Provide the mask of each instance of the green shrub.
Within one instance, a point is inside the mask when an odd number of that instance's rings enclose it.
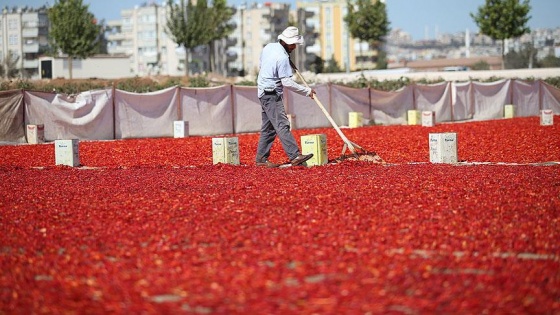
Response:
[[[158,84],[150,80],[144,80],[137,76],[136,77],[127,79],[123,81],[118,82],[115,87],[117,89],[134,93],[143,93],[156,91],[159,89],[155,86]]]
[[[0,81],[0,91],[19,89],[35,91],[54,92],[64,94],[77,94],[87,91],[109,88],[113,86],[117,89],[129,92],[138,93],[154,92],[174,86],[185,86],[181,77],[171,77],[164,81],[159,82],[148,78],[133,77],[114,82],[107,80],[65,80],[61,82],[56,80],[50,81],[10,80],[6,80]],[[446,81],[441,78],[434,80],[430,80],[422,79],[417,81],[413,81],[404,76],[396,80],[387,80],[381,81],[374,79],[368,79],[362,74],[358,79],[350,82],[330,82],[333,84],[356,88],[370,88],[382,91],[396,91],[411,84],[433,84]],[[188,87],[199,88],[213,86],[207,77],[202,75],[188,78]],[[553,87],[560,88],[560,76],[542,80]],[[241,86],[256,86],[256,81],[245,80],[235,84]],[[491,77],[487,79],[472,80],[476,82],[494,82],[504,79],[497,77]],[[521,79],[533,83],[536,79],[532,77]]]
[[[257,86],[257,84],[256,80],[254,81],[247,80],[243,80],[243,81],[238,82],[234,85],[245,86]]]
[[[189,87],[209,87],[210,85],[210,83],[206,76],[200,75],[198,76],[189,77]]]
[[[543,81],[548,84],[557,88],[560,88],[560,77],[552,77],[550,78],[544,79]]]
[[[17,89],[32,90],[34,86],[33,83],[30,82],[26,80],[18,80],[16,84]]]
[[[490,70],[490,65],[486,62],[487,61],[481,60],[479,61],[473,65],[471,66],[472,70]]]

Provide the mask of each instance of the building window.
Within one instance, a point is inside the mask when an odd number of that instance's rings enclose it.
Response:
[[[13,30],[17,29],[17,20],[15,19],[9,19],[8,22],[8,29]]]
[[[12,46],[14,46],[18,45],[18,35],[11,34],[13,35],[9,35],[9,42],[8,44]]]

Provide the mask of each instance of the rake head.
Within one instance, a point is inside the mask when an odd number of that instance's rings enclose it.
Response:
[[[349,143],[352,145],[352,149],[349,149],[349,145],[345,143],[342,152],[341,156],[335,160],[336,162],[349,161],[360,161],[379,164],[384,164],[385,162],[379,155],[374,152],[371,152],[366,150],[360,146],[354,143]],[[347,150],[350,151],[349,154],[345,154]]]

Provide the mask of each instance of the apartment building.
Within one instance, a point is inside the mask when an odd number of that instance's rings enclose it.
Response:
[[[334,59],[342,69],[353,71],[359,67],[370,68],[374,65],[371,61],[376,52],[369,49],[367,44],[357,42],[349,36],[343,19],[347,11],[346,0],[297,1],[297,9],[290,12],[290,4],[273,2],[247,4],[237,7],[232,20],[236,27],[233,33],[226,39],[216,42],[214,46],[216,60],[214,72],[223,75],[254,75],[258,73],[259,59],[263,46],[272,41],[291,23],[296,23],[306,40],[306,45],[293,53],[293,60],[300,69],[310,69],[311,64],[317,61],[317,57],[324,62]],[[110,55],[129,56],[128,66],[130,70],[130,76],[163,75],[180,76],[185,74],[186,61],[184,48],[178,46],[166,32],[167,16],[166,4],[158,4],[151,2],[130,9],[122,10],[120,19],[107,22],[107,50]],[[10,53],[16,58],[25,78],[41,78],[39,56],[48,49],[48,26],[47,7],[33,9],[25,8],[4,9],[0,21],[0,58],[5,58]],[[189,73],[200,73],[209,70],[209,56],[208,47],[199,47],[189,55]],[[358,60],[360,56],[364,56],[363,61]]]
[[[258,71],[260,54],[264,46],[269,43],[277,40],[277,36],[289,25],[290,7],[289,3],[277,3],[268,2],[264,3],[256,3],[249,5],[238,6],[232,20],[236,27],[234,31],[229,37],[229,46],[227,47],[228,63],[228,71],[230,75],[256,75]]]
[[[269,2],[246,4],[237,7],[231,22],[235,24],[234,32],[227,38],[215,44],[216,68],[215,73],[232,76],[239,75],[256,75],[258,71],[260,54],[265,44],[276,41],[277,37],[291,22],[295,22],[306,39],[306,45],[294,52],[293,57],[297,66],[303,69],[308,69],[318,56],[324,62],[334,59],[342,69],[353,71],[359,68],[372,68],[377,51],[370,49],[367,43],[360,43],[350,37],[343,19],[347,11],[347,0],[324,0],[322,1],[304,1],[296,3],[297,10],[290,11],[290,3]],[[130,56],[130,66],[132,75],[185,75],[185,53],[183,48],[177,46],[165,31],[167,18],[166,6],[152,3],[121,11],[121,19],[107,22],[110,30],[107,35],[109,43],[108,50],[110,54],[124,53]],[[208,47],[200,47],[190,55],[189,68],[194,73],[208,71]]]
[[[296,6],[298,14],[298,25],[303,32],[304,36],[309,36],[305,39],[310,45],[306,45],[306,54],[299,57],[305,60],[299,62],[303,65],[307,65],[311,62],[312,54],[316,55],[325,62],[332,60],[336,61],[340,68],[347,71],[354,71],[360,68],[367,69],[375,68],[375,61],[377,54],[377,50],[371,49],[367,43],[364,43],[352,38],[348,31],[344,18],[348,12],[346,0],[324,0],[322,1],[302,1],[296,2]],[[305,33],[311,33],[311,36]],[[307,39],[315,39],[311,41]]]
[[[108,42],[108,54],[127,54],[130,58],[130,70],[132,75],[144,76],[147,75],[171,75],[173,76],[185,74],[185,52],[183,48],[178,48],[176,43],[169,37],[165,31],[167,20],[166,7],[155,4],[146,4],[121,11],[121,19],[107,22],[110,31],[106,34]]]
[[[264,45],[276,39],[278,35],[291,23],[295,22],[305,40],[305,45],[295,50],[292,56],[297,67],[301,69],[313,70],[313,64],[319,61],[325,63],[333,58],[343,70],[355,71],[359,68],[371,68],[375,67],[376,50],[372,50],[367,43],[360,43],[349,35],[344,19],[347,12],[347,0],[323,0],[321,1],[302,1],[296,2],[296,9],[290,12],[290,5],[286,3],[267,2],[263,4],[246,5],[238,7],[233,19],[236,25],[234,33],[230,36],[233,44],[228,50],[230,75],[241,75],[245,74],[254,75],[258,74],[258,65],[260,53]]]
[[[161,75],[180,76],[185,75],[186,56],[185,49],[179,46],[166,31],[168,11],[166,3],[159,5],[155,3],[149,3],[121,11],[121,19],[109,21],[107,25],[109,30],[106,35],[108,42],[108,53],[112,55],[117,54],[125,54],[130,56],[130,70],[132,75],[142,76],[151,75]],[[209,69],[209,48],[201,46],[190,53],[188,62],[190,74],[202,73]],[[214,43],[216,67],[213,72],[225,75],[227,71],[226,66],[227,55],[226,50],[227,39],[223,39]]]
[[[45,6],[36,9],[27,7],[13,8],[4,8],[0,17],[0,61],[3,62],[8,58],[17,59],[17,66],[20,71],[21,78],[30,79],[35,79],[40,78],[40,73],[39,56],[48,50],[49,45],[48,40],[48,24],[47,7]]]

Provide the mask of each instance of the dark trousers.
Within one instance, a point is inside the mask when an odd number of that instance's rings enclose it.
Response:
[[[262,122],[256,157],[256,162],[262,162],[268,159],[270,155],[270,151],[276,136],[278,136],[285,152],[289,159],[291,160],[297,157],[300,153],[298,145],[290,130],[289,122],[283,104],[282,96],[275,93],[267,93],[260,98],[262,110]]]

